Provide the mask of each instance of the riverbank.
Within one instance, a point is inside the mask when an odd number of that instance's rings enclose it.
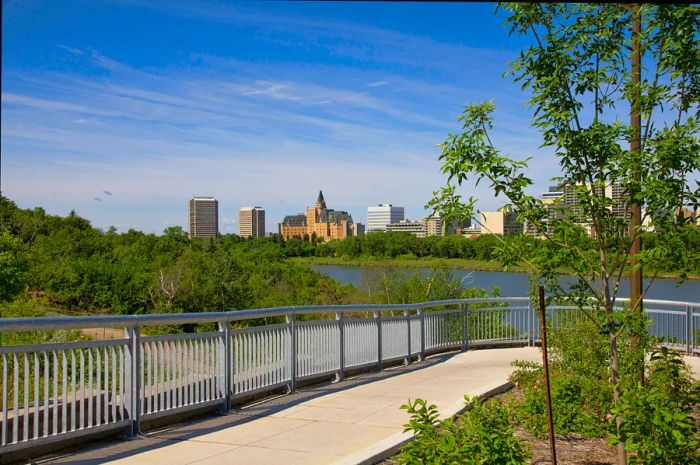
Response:
[[[452,259],[427,257],[421,258],[406,258],[366,257],[359,258],[339,257],[289,257],[291,261],[309,266],[314,265],[328,265],[386,268],[440,268],[461,270],[484,271],[493,272],[530,273],[529,269],[524,265],[513,266],[507,270],[497,261],[492,260],[488,261],[456,258]],[[667,272],[658,274],[657,278],[680,279],[680,273]],[[688,274],[687,280],[700,280],[700,275]],[[561,269],[561,275],[572,275],[571,270]],[[622,275],[629,276],[629,272]]]

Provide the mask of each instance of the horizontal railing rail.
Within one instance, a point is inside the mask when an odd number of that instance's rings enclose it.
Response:
[[[53,317],[0,319],[0,333],[39,332],[117,327],[124,329],[124,338],[0,346],[2,381],[0,455],[66,441],[85,435],[112,430],[136,435],[144,422],[203,408],[219,408],[222,412],[251,397],[284,389],[292,393],[299,382],[313,383],[334,377],[342,381],[348,372],[378,370],[395,363],[409,364],[430,354],[481,346],[536,345],[540,329],[539,319],[527,296],[496,298],[456,299],[409,304],[298,306],[203,313],[73,317]],[[700,303],[645,299],[645,310],[651,321],[649,331],[672,347],[697,353],[700,322]],[[584,317],[576,306],[550,304],[546,316],[555,329]],[[162,325],[188,325],[190,332],[156,335],[141,335],[142,329]],[[208,324],[203,332],[194,332],[196,324]],[[629,299],[617,299],[616,305],[623,306]]]

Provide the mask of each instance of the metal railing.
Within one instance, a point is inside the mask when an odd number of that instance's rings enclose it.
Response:
[[[121,430],[132,436],[141,430],[141,422],[210,406],[224,411],[247,397],[285,388],[292,393],[298,383],[331,378],[342,380],[347,371],[380,370],[386,365],[421,360],[429,354],[486,345],[533,345],[538,341],[539,321],[527,297],[464,299],[404,305],[361,305],[275,308],[214,313],[154,315],[0,319],[0,333],[112,327],[124,327],[124,339],[7,346],[0,346],[2,382],[0,455],[108,430]],[[645,300],[645,309],[651,320],[650,334],[665,338],[670,346],[698,353],[697,331],[700,327],[700,303]],[[153,336],[141,335],[142,328],[164,325],[194,325],[214,322],[218,330]],[[573,307],[553,306],[548,308],[550,323],[556,327],[583,316]]]

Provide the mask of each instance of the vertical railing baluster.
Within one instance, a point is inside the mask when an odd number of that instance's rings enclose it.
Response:
[[[26,352],[23,353],[24,367],[24,387],[23,398],[24,402],[23,413],[23,440],[27,441],[29,437],[29,399],[30,395],[29,384],[29,374],[30,370],[29,365],[27,354]]]
[[[468,303],[462,304],[461,323],[462,334],[461,345],[461,352],[468,350]]]
[[[39,364],[38,353],[34,351],[34,411],[32,421],[33,419],[33,438],[35,439],[39,437],[39,417],[40,419],[39,410]]]
[[[419,308],[418,311],[419,322],[420,336],[420,345],[419,360],[425,360],[425,317],[423,308]]]
[[[84,429],[84,416],[85,404],[84,400],[85,396],[84,381],[84,355],[82,349],[78,349],[79,351],[79,360],[80,370],[79,374],[80,378],[79,385],[79,406],[78,404],[79,412],[79,422],[78,429]]]
[[[67,361],[66,352],[67,351],[63,350],[61,359],[62,375],[62,390],[61,394],[62,416],[62,427],[61,432],[67,432],[68,406],[68,384],[67,365]]]
[[[110,389],[109,380],[109,349],[105,347],[104,352],[104,371],[103,375],[104,379],[103,388],[103,400],[104,400],[102,408],[103,410],[104,423],[107,424],[110,422],[109,411],[109,387]]]
[[[13,436],[12,443],[18,443],[19,419],[20,418],[19,411],[19,360],[15,352],[13,355]]]
[[[101,352],[99,347],[96,350],[96,390],[96,403],[95,407],[96,415],[95,422],[97,426],[101,425],[102,420],[101,418],[102,414],[101,403],[102,394],[101,375]]]
[[[7,380],[8,376],[7,363],[7,356],[3,352],[2,357],[3,368],[2,397],[2,436],[0,439],[0,445],[5,447],[7,440],[7,432],[8,416],[7,405],[8,391]]]
[[[192,404],[196,403],[195,392],[195,383],[196,379],[195,375],[194,350],[194,345],[191,339],[188,342],[189,371],[188,395],[189,403]]]
[[[374,310],[374,317],[376,322],[377,334],[377,371],[381,371],[382,367],[382,327],[381,314],[381,310]]]
[[[339,334],[339,340],[338,344],[339,348],[339,361],[338,359],[339,366],[337,376],[337,380],[340,381],[344,380],[345,360],[345,331],[344,312],[335,312],[335,318],[337,322]]]
[[[189,348],[190,346],[188,338],[183,341],[183,348],[184,352],[183,355],[184,375],[184,391],[185,405],[190,405],[191,374],[190,353]]]
[[[211,345],[211,339],[205,337],[206,353],[206,358],[207,382],[207,400],[213,400],[213,391],[212,386],[213,382],[212,359],[212,353],[213,349]]]
[[[209,393],[210,394],[209,386],[210,380],[210,374],[209,370],[210,366],[209,355],[209,347],[208,340],[204,337],[202,341],[203,345],[204,357],[203,356],[204,364],[203,362],[204,378],[204,401],[210,401]]]
[[[290,373],[289,392],[292,393],[296,391],[297,365],[297,340],[296,319],[296,315],[294,311],[286,313],[286,320],[290,333],[290,361],[289,359]]]
[[[125,350],[124,346],[119,346],[119,369],[118,373],[119,383],[119,400],[120,420],[126,420],[126,399],[125,401],[126,390],[125,386],[126,376]]]
[[[405,360],[405,364],[408,365],[411,363],[412,356],[411,355],[412,350],[411,349],[411,313],[410,309],[405,309],[404,314],[406,318],[407,330],[407,345],[406,343],[407,350],[406,352],[407,356]]]
[[[685,327],[686,331],[686,352],[690,355],[692,352],[693,345],[692,341],[693,337],[692,326],[693,315],[691,306],[686,304],[686,313],[685,317],[686,323]]]
[[[114,346],[111,349],[111,372],[112,376],[111,383],[111,407],[112,421],[117,421],[117,352]]]
[[[53,415],[52,434],[54,435],[58,434],[58,402],[59,398],[58,383],[59,376],[57,350],[52,350],[53,371],[52,369],[53,375]]]
[[[226,413],[230,410],[231,400],[232,372],[232,367],[230,354],[231,324],[227,320],[219,322],[219,330],[222,334],[221,335],[223,346],[222,352],[224,373],[223,378],[223,396],[224,402],[222,410],[222,413]]]
[[[125,396],[122,405],[126,412],[126,417],[130,420],[129,436],[133,437],[140,434],[141,402],[141,387],[142,383],[141,370],[141,353],[140,326],[125,327],[126,338],[127,340],[124,353],[125,365],[124,369],[125,385],[123,389]],[[124,420],[124,411],[122,411],[123,418]]]
[[[76,365],[75,350],[70,350],[71,358],[70,356],[71,364],[71,386],[72,400],[70,409],[71,425],[71,431],[74,431],[76,429],[76,425],[77,391],[76,387],[77,381],[77,374]]]
[[[158,407],[155,411],[159,412],[165,409],[165,372],[163,360],[165,359],[165,349],[162,341],[156,341],[153,345],[153,361],[155,377],[154,381],[156,384],[156,393],[157,399],[153,399],[154,401],[158,400]]]
[[[93,360],[92,349],[88,347],[88,388],[87,407],[88,411],[87,426],[89,428],[93,426]]]
[[[137,376],[139,376],[139,389],[137,392],[137,396],[139,399],[139,405],[138,414],[142,416],[145,414],[146,395],[147,388],[145,376],[146,374],[146,364],[144,351],[144,347],[143,343],[139,342],[139,362],[137,366]]]

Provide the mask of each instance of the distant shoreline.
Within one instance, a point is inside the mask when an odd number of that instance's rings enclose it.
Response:
[[[443,268],[478,271],[493,272],[522,273],[526,274],[529,272],[525,266],[520,265],[504,270],[501,264],[496,261],[473,260],[469,259],[421,258],[347,258],[323,257],[290,257],[291,261],[307,265],[324,265],[353,266],[397,268]],[[676,273],[659,273],[657,278],[672,279],[680,279],[680,275]],[[700,280],[700,275],[688,275],[687,280]],[[561,274],[571,275],[571,273],[562,269]],[[628,272],[622,276],[629,277]]]

